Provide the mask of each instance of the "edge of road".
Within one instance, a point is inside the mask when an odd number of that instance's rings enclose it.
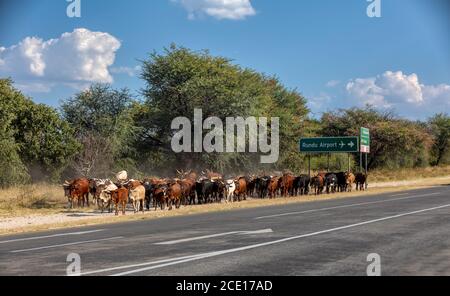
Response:
[[[81,216],[77,218],[77,212],[75,211],[58,214],[53,214],[59,218],[67,216],[68,220],[60,219],[56,222],[37,224],[39,225],[29,225],[0,229],[0,238],[9,235],[33,233],[36,232],[85,227],[97,225],[104,225],[135,221],[194,215],[218,212],[236,211],[236,210],[304,203],[311,203],[328,200],[349,199],[353,199],[387,193],[393,193],[418,189],[423,189],[450,185],[450,176],[438,178],[429,178],[421,180],[415,180],[410,183],[406,181],[399,181],[397,185],[382,187],[381,184],[374,184],[366,191],[359,191],[331,194],[323,194],[319,196],[312,195],[271,199],[251,199],[238,203],[227,203],[189,206],[169,211],[165,210],[151,211],[144,214],[140,213],[135,214],[130,212],[124,216],[119,216],[100,214],[95,215],[95,211],[88,213],[83,212]],[[36,215],[33,219],[48,217]],[[9,219],[17,219],[22,217],[8,218]],[[83,214],[89,214],[84,217]]]

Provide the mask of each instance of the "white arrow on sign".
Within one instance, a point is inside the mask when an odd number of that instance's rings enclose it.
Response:
[[[249,235],[258,234],[271,233],[274,231],[271,229],[261,229],[263,230],[249,231],[236,231],[223,233],[208,235],[196,237],[187,238],[183,239],[169,241],[163,242],[155,243],[155,245],[170,245],[199,240],[210,238],[220,237],[230,235]]]
[[[352,148],[356,145],[352,142],[351,142],[347,144],[349,145],[347,146],[350,146]]]

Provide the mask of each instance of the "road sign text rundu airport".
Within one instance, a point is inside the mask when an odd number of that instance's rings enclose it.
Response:
[[[317,153],[334,153],[359,152],[359,141],[358,137],[326,137],[322,138],[302,138],[300,141],[300,152]]]

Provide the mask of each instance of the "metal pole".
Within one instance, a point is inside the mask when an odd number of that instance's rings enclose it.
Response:
[[[330,153],[328,153],[327,156],[327,172],[329,172],[330,164]]]
[[[362,172],[362,154],[360,151],[360,163],[359,161],[360,168],[359,172]]]
[[[311,177],[311,156],[312,155],[308,154],[308,175],[310,179]]]
[[[350,153],[347,153],[348,159],[348,172],[350,172]]]
[[[365,153],[365,173],[366,177],[365,188],[367,191],[368,187],[368,183],[367,179],[368,173],[368,153]]]

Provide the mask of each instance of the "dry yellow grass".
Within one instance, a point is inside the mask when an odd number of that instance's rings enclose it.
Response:
[[[45,215],[65,212],[68,201],[61,186],[50,184],[43,183],[39,184],[26,185],[13,187],[6,189],[0,189],[0,218],[30,215]],[[89,209],[85,209],[81,211],[89,211]]]
[[[33,185],[26,185],[13,187],[6,189],[0,190],[0,217],[8,217],[26,214],[47,213],[51,213],[63,209],[67,202],[67,200],[64,196],[62,189],[60,186],[45,184],[35,184]]]
[[[450,166],[442,166],[440,167],[432,167],[409,169],[395,169],[389,170],[385,169],[381,170],[376,170],[369,172],[369,182],[384,182],[395,181],[412,180],[426,178],[441,177],[450,176]]]

